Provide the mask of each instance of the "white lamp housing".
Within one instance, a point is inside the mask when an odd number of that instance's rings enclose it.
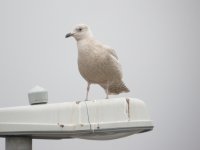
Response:
[[[87,101],[79,101],[60,103],[55,104],[37,105],[26,106],[6,108],[0,108],[0,137],[13,136],[30,136],[36,139],[53,139],[74,138],[78,138],[94,140],[106,140],[119,138],[131,135],[131,134],[140,133],[152,130],[153,126],[152,121],[148,115],[146,106],[144,102],[138,99],[130,98],[115,98],[111,99],[107,99]]]

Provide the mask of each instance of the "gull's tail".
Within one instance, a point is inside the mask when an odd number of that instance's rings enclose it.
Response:
[[[121,83],[114,83],[110,85],[109,84],[108,93],[110,95],[116,95],[117,94],[130,92],[130,91],[123,82],[119,82]],[[106,90],[106,86],[101,85],[105,90]]]

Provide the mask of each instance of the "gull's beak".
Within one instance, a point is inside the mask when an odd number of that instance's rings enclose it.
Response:
[[[65,38],[71,37],[73,34],[74,33],[70,33],[66,34]]]

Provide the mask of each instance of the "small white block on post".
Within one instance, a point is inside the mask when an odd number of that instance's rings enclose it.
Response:
[[[46,90],[43,88],[39,86],[35,86],[35,87],[31,89],[28,93],[28,96],[30,105],[39,104],[44,104],[48,103],[48,94],[47,90]]]

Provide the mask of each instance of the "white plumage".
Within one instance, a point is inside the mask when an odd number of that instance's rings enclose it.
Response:
[[[113,94],[118,94],[124,92],[129,92],[129,90],[125,85],[122,80],[122,73],[121,66],[118,60],[118,57],[114,49],[111,48],[101,43],[94,38],[91,31],[88,26],[84,24],[81,24],[76,26],[72,33],[67,33],[66,38],[71,36],[75,38],[77,42],[78,52],[78,65],[79,71],[82,76],[87,82],[88,84],[87,89],[86,100],[88,99],[88,95],[90,86],[92,84],[98,84],[103,88],[105,89],[106,94],[106,98],[108,98],[108,95]]]

